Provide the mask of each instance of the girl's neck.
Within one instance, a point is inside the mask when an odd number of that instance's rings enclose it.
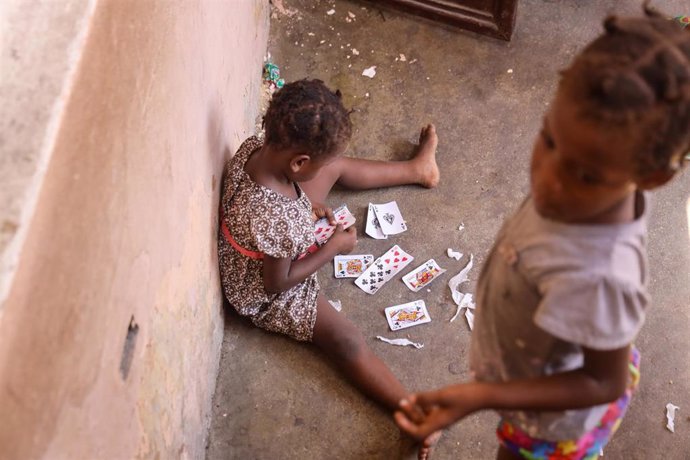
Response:
[[[586,222],[588,224],[617,224],[631,222],[637,218],[636,205],[636,198],[638,193],[636,190],[631,192],[609,209],[593,217]]]
[[[245,164],[244,169],[253,181],[276,192],[291,198],[296,198],[297,194],[294,182],[288,178],[284,171],[286,166],[282,160],[285,156],[265,144],[261,148],[250,155]]]

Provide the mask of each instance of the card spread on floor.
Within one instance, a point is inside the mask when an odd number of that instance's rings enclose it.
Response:
[[[390,329],[394,331],[422,324],[431,322],[424,300],[418,300],[409,303],[388,307],[385,309],[385,313]]]
[[[398,245],[395,245],[383,255],[375,260],[370,267],[355,280],[355,284],[364,291],[370,294],[376,293],[384,284],[395,276],[414,260],[414,257],[402,250]]]
[[[446,270],[439,267],[434,259],[431,259],[426,262],[402,278],[407,287],[415,293],[432,282],[436,278],[445,272]]]
[[[383,204],[374,204],[373,206],[375,214],[380,224],[382,232],[386,235],[393,235],[401,233],[407,230],[407,226],[395,201]]]
[[[370,237],[377,239],[386,239],[389,237],[381,231],[381,226],[377,217],[374,211],[374,204],[369,203],[368,209],[367,220],[365,231]]]
[[[334,258],[334,272],[336,278],[357,278],[373,263],[374,259],[373,255],[339,255]]]
[[[315,231],[316,241],[319,245],[323,245],[334,233],[336,227],[328,222],[328,219],[324,217],[315,222]],[[346,229],[353,225],[356,221],[355,217],[350,212],[346,205],[343,205],[333,211],[337,224],[342,224],[344,229]]]

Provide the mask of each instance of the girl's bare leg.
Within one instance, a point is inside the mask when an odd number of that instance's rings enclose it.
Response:
[[[373,352],[366,343],[361,333],[346,317],[335,310],[320,293],[317,300],[317,317],[312,338],[312,342],[326,354],[355,386],[365,395],[392,411],[398,409],[399,401],[409,394],[390,370]],[[441,435],[441,431],[433,434],[423,441],[419,447],[418,460],[427,460]]]
[[[366,343],[360,331],[342,314],[334,309],[320,293],[317,302],[317,317],[313,335],[312,342],[327,354],[330,359],[337,365],[351,382],[364,394],[392,411],[396,409],[400,400],[408,394],[402,385],[389,369],[372,351]]]
[[[517,456],[511,452],[501,445],[499,445],[499,449],[498,450],[496,459],[499,460],[519,460],[522,458],[518,456]]]
[[[417,184],[429,188],[435,187],[438,183],[440,176],[435,157],[438,140],[434,126],[430,124],[421,130],[419,145],[413,158],[406,161],[381,161],[341,157],[324,167],[315,179],[299,184],[314,203],[324,203],[329,192],[336,183],[346,188],[356,190],[362,190],[402,185]]]

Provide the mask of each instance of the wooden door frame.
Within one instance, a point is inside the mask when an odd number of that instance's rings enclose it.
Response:
[[[516,14],[517,0],[494,0],[493,11],[480,10],[461,5],[455,2],[440,0],[378,0],[369,2],[380,6],[385,5],[396,10],[400,10],[432,20],[442,22],[468,30],[504,40],[509,41],[513,33]]]

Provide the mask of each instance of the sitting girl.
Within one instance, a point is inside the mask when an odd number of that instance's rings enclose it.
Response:
[[[352,189],[363,189],[415,183],[428,187],[435,187],[440,177],[435,160],[437,138],[432,124],[422,130],[418,152],[412,160],[401,162],[372,161],[343,157],[352,133],[349,114],[342,105],[339,93],[333,93],[319,80],[302,80],[286,85],[275,94],[265,116],[265,143],[254,136],[246,140],[228,163],[222,192],[219,258],[223,289],[228,301],[238,313],[248,318],[258,327],[287,335],[299,341],[311,342],[324,351],[352,382],[367,396],[393,410],[407,392],[385,364],[371,351],[358,329],[343,315],[333,309],[320,292],[316,272],[338,254],[348,254],[355,247],[357,236],[354,228],[343,230],[340,225],[325,245],[315,251],[314,217],[327,216],[334,224],[332,212],[321,206],[332,186],[337,183]]]

